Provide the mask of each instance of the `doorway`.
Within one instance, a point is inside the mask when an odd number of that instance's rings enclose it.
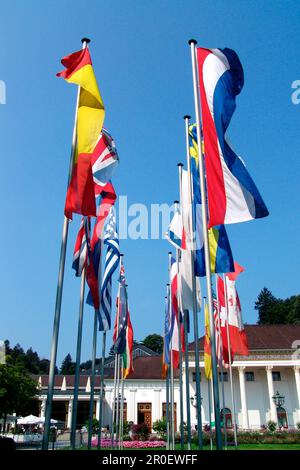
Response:
[[[138,403],[138,424],[145,424],[148,428],[151,433],[152,427],[152,407],[151,403]]]

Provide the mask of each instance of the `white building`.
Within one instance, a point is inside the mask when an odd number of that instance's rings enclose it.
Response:
[[[250,353],[249,357],[236,357],[233,363],[233,381],[237,424],[240,429],[258,429],[269,420],[278,421],[284,426],[294,428],[300,420],[300,348],[300,326],[288,325],[245,325]],[[135,423],[146,423],[149,427],[165,414],[166,400],[166,384],[162,377],[162,357],[141,346],[135,346],[134,373],[125,380],[124,391],[125,400],[124,409],[124,418]],[[57,376],[55,380],[55,388],[52,417],[64,421],[66,426],[70,429],[73,398],[74,376]],[[111,421],[111,412],[113,400],[113,357],[105,362],[105,396],[103,426],[109,426]],[[82,375],[80,379],[78,414],[78,424],[82,425],[87,419],[89,410],[90,375]],[[200,338],[200,355],[202,414],[203,422],[209,422],[208,384],[204,374],[203,351],[203,338]],[[233,412],[230,390],[229,373],[224,370],[225,408],[226,422],[229,428],[232,424]],[[189,350],[190,397],[195,396],[195,367],[194,344],[190,343]],[[45,411],[48,376],[42,376],[38,378],[41,387],[39,396],[41,416]],[[174,398],[177,430],[180,420],[179,382],[176,373]],[[94,409],[95,416],[98,417],[100,380],[98,375],[96,381]],[[277,391],[284,397],[284,405],[280,408],[276,408],[273,397]],[[191,406],[191,424],[196,425],[195,408]],[[223,408],[222,392],[220,383],[220,407]],[[184,403],[186,403],[185,382],[184,383]],[[184,422],[186,417],[184,408]]]

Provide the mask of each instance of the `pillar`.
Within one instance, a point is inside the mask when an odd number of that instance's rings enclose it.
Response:
[[[267,376],[268,392],[269,396],[270,412],[270,419],[275,422],[278,423],[276,406],[273,401],[274,391],[272,372],[273,366],[267,366],[266,368]]]
[[[241,402],[242,419],[242,423],[243,429],[249,429],[248,409],[247,408],[246,390],[245,383],[245,373],[244,375],[245,366],[240,366],[242,367],[238,367],[239,377],[240,390]]]

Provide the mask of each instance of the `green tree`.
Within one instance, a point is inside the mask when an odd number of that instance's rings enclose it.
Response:
[[[67,354],[67,355],[62,362],[61,368],[60,370],[60,374],[67,375],[71,375],[75,373],[75,362],[72,361],[72,358],[70,354]]]
[[[163,350],[163,337],[157,334],[151,334],[147,336],[146,336],[142,342],[143,346],[144,345],[153,351],[157,352],[157,353],[161,354]]]
[[[278,301],[273,295],[270,290],[265,287],[264,287],[260,293],[259,294],[256,302],[255,303],[255,309],[258,310],[259,319],[258,322],[260,324],[264,324],[273,323],[273,321],[271,321],[271,309]]]
[[[17,415],[24,414],[36,399],[35,397],[37,392],[37,384],[24,369],[19,366],[12,364],[8,362],[6,365],[0,365],[0,417],[6,417],[7,414],[11,414],[15,412]]]
[[[300,324],[300,295],[299,295],[295,297],[294,298],[294,299],[290,309],[287,317],[288,323],[295,324]]]

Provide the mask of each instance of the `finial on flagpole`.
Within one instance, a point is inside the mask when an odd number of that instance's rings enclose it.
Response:
[[[191,116],[189,115],[185,115],[184,118],[184,120],[188,119],[189,121],[191,118]]]
[[[121,252],[120,257],[124,257],[124,254],[122,253]]]
[[[167,253],[170,255],[172,255],[172,252],[170,251]]]
[[[183,167],[183,163],[178,163],[177,167],[178,166],[179,167]]]
[[[81,42],[84,43],[88,44],[92,41],[88,38],[85,37],[81,39]]]
[[[176,200],[175,199],[174,204],[179,204],[179,202],[180,201]]]
[[[194,39],[190,39],[188,42],[189,45],[194,44],[196,45],[197,43],[198,42]]]

